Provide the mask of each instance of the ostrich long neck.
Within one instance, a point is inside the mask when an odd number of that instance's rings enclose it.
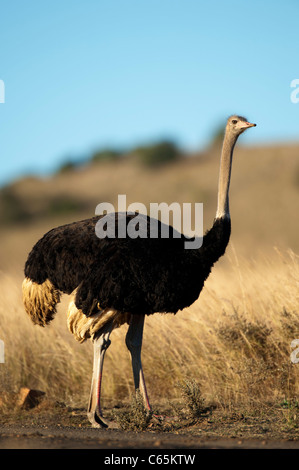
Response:
[[[220,164],[219,180],[218,189],[218,202],[216,215],[216,219],[225,217],[230,219],[229,204],[229,189],[230,183],[231,171],[233,152],[237,137],[226,132],[225,135],[222,150]]]

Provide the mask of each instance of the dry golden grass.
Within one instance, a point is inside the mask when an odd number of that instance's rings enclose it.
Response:
[[[273,257],[250,261],[238,258],[233,248],[230,248],[226,261],[221,261],[208,280],[200,298],[190,307],[174,316],[157,314],[146,319],[143,352],[143,362],[150,398],[157,403],[161,398],[172,399],[179,396],[178,382],[186,380],[196,380],[207,403],[230,408],[241,404],[248,408],[259,407],[266,403],[289,403],[298,397],[299,387],[299,364],[294,364],[290,361],[291,341],[299,336],[299,257],[292,252],[282,253],[273,250]],[[46,328],[32,325],[22,306],[20,290],[21,279],[2,274],[0,281],[0,336],[5,342],[5,363],[0,366],[1,386],[3,390],[17,391],[22,385],[44,390],[49,397],[72,405],[83,406],[87,404],[92,367],[92,349],[90,341],[81,345],[75,341],[66,328],[66,306],[68,298],[63,301],[53,322]],[[127,327],[123,326],[112,333],[112,343],[106,355],[104,375],[104,399],[129,399],[133,389],[133,384],[129,354],[123,342]]]

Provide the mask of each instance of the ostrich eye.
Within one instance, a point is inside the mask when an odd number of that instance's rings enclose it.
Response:
[[[239,121],[236,120],[232,120],[232,123],[235,124]]]

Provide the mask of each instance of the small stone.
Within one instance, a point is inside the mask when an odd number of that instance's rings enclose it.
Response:
[[[21,408],[26,409],[30,409],[36,407],[41,401],[45,394],[45,392],[37,390],[30,389],[26,387],[22,387],[19,392],[17,400],[17,405]]]

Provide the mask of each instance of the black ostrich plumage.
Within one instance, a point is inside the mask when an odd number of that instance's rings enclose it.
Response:
[[[25,276],[41,285],[47,278],[61,292],[69,294],[76,289],[75,306],[88,316],[96,313],[98,309],[113,308],[121,312],[135,314],[174,313],[192,304],[198,297],[213,265],[224,253],[230,237],[231,223],[228,217],[216,219],[211,229],[204,235],[202,246],[197,249],[185,249],[185,242],[193,240],[183,235],[178,239],[173,228],[169,226],[169,238],[162,238],[161,233],[162,223],[158,223],[158,238],[143,237],[131,238],[118,238],[118,217],[116,212],[115,216],[115,238],[98,238],[95,232],[96,225],[102,216],[98,216],[52,229],[39,240],[29,254],[25,267]],[[128,224],[137,214],[122,214]],[[151,218],[145,215],[147,220],[145,229],[149,235]]]

